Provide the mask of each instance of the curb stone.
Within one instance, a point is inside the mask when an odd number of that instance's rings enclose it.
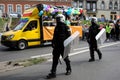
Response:
[[[8,64],[8,62],[6,61],[4,62],[0,62],[0,73],[12,70],[22,68],[25,66],[14,66],[14,64]]]
[[[22,68],[26,67],[20,64],[26,63],[21,61],[23,61],[31,59],[35,59],[42,58],[47,59],[45,60],[51,59],[51,55],[48,56],[43,57],[31,58],[30,58],[22,60],[16,61],[17,60],[11,61],[6,61],[0,62],[0,73],[9,71],[21,68]],[[31,64],[31,66],[32,66],[32,65]]]

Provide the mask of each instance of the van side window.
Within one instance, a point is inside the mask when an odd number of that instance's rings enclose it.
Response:
[[[44,21],[43,24],[44,27],[56,26],[56,23],[52,21]]]
[[[37,29],[37,21],[35,20],[33,21],[31,21],[27,26],[25,29],[25,31],[30,31],[36,29]]]

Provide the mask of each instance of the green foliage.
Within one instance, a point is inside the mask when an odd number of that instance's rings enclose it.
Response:
[[[2,32],[4,24],[6,21],[4,21],[1,17],[0,20],[0,32]]]
[[[81,25],[85,25],[85,24],[89,26],[91,25],[91,22],[88,20],[83,20],[82,22],[81,20]],[[108,23],[104,22],[97,22],[98,25],[103,24],[104,25]]]
[[[10,28],[13,29],[11,28],[15,27],[16,23],[17,25],[18,23],[20,19],[21,18],[12,18],[12,22]]]
[[[82,25],[86,25],[85,24],[89,26],[91,25],[89,24],[91,24],[89,20],[82,20],[81,23]]]
[[[30,66],[41,63],[47,60],[44,58],[32,58],[34,59],[29,59],[21,61],[18,61],[18,63],[22,63],[20,65],[25,67]]]
[[[8,23],[10,19],[8,18],[0,18],[0,32],[2,32],[5,24],[7,22]],[[20,18],[12,18],[12,22],[10,27],[11,29],[19,22]]]
[[[103,25],[107,23],[103,22],[96,22],[99,24],[103,24]]]

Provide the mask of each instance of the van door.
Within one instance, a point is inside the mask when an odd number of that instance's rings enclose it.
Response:
[[[29,22],[23,31],[22,35],[25,39],[26,37],[26,39],[28,42],[28,46],[39,45],[40,45],[40,34],[39,21],[37,20],[33,20]]]

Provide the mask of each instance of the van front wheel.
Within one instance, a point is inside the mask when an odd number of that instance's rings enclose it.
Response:
[[[25,49],[27,46],[27,42],[24,40],[20,40],[18,43],[17,48],[21,50]]]

